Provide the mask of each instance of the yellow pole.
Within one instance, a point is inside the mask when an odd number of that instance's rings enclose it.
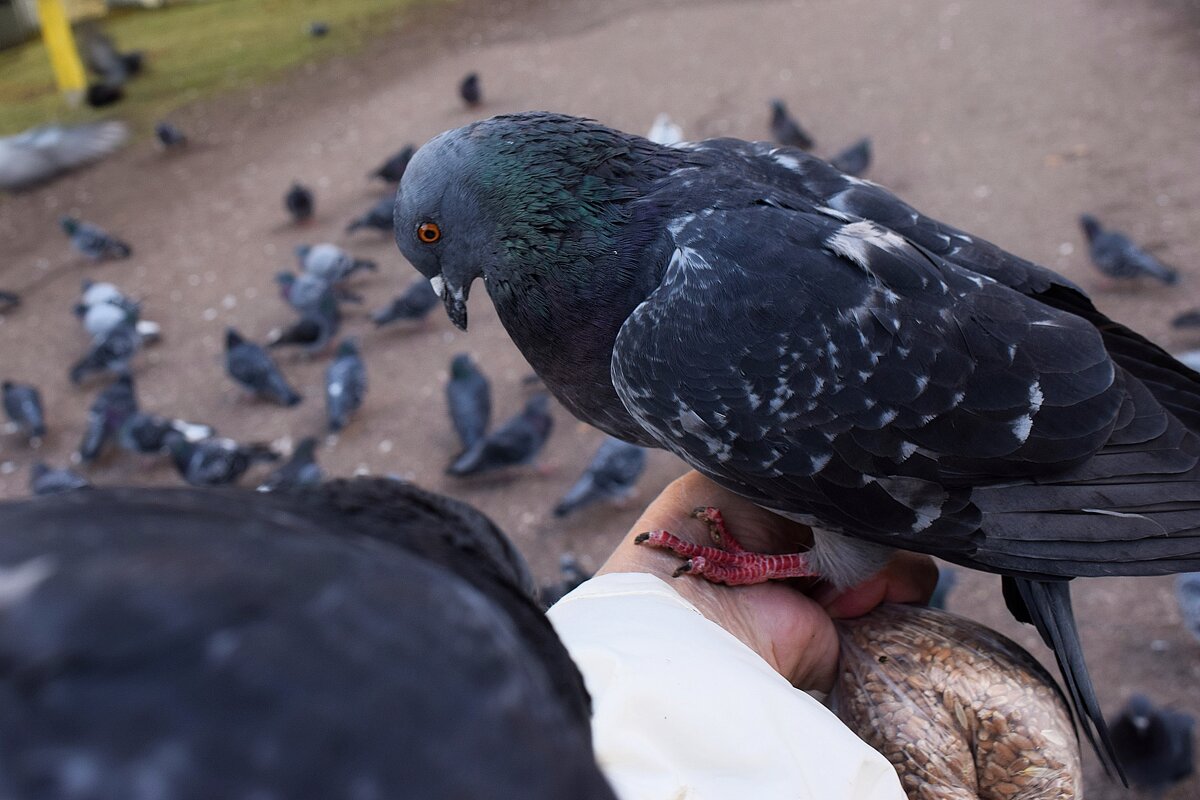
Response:
[[[37,0],[38,11],[42,34],[59,89],[76,100],[81,96],[86,87],[86,74],[76,46],[63,0]]]

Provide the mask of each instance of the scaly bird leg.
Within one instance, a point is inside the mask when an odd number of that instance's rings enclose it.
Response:
[[[672,551],[688,560],[672,574],[676,577],[684,573],[701,576],[710,581],[730,585],[754,584],[776,579],[800,577],[812,577],[817,575],[809,565],[806,553],[778,554],[766,554],[747,551],[727,529],[720,511],[711,507],[702,507],[694,510],[692,515],[708,524],[711,535],[718,546],[704,546],[685,541],[665,530],[652,531],[639,534],[635,537],[635,544],[647,544]]]

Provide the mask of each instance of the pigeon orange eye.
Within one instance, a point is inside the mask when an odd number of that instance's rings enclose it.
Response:
[[[436,224],[431,222],[427,222],[422,224],[418,227],[417,234],[420,241],[427,244],[431,244],[437,242],[441,237],[440,227]]]

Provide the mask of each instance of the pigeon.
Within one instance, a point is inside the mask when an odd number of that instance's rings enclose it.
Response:
[[[263,492],[304,488],[319,485],[323,479],[323,472],[315,460],[317,441],[315,437],[306,437],[297,444],[289,460],[270,474],[264,482],[257,487],[257,491]]]
[[[388,479],[357,479],[294,491],[255,493],[236,489],[106,488],[0,504],[0,563],[7,582],[0,637],[4,643],[0,767],[7,797],[204,798],[521,798],[525,800],[615,800],[592,752],[589,696],[578,671],[534,597],[534,584],[517,549],[488,519],[467,505]]]
[[[284,270],[276,274],[276,283],[280,286],[281,296],[296,310],[302,314],[311,313],[331,303],[335,308],[339,300],[352,301],[362,301],[358,297],[335,286],[330,281],[308,272],[302,272],[298,275]]]
[[[1194,718],[1189,715],[1164,708],[1158,709],[1142,694],[1134,694],[1116,718],[1108,724],[1117,756],[1133,786],[1147,791],[1154,797],[1160,797],[1172,785],[1192,775],[1194,771],[1193,738]]]
[[[447,474],[458,477],[472,476],[506,468],[531,464],[544,446],[553,428],[553,419],[549,412],[549,396],[540,392],[530,399],[521,413],[509,420],[479,441],[455,460],[447,470]]]
[[[314,213],[315,202],[313,192],[298,182],[294,182],[284,196],[284,205],[294,224],[303,224],[310,221]]]
[[[684,140],[682,128],[678,124],[674,123],[666,113],[660,113],[655,119],[646,137],[651,141],[661,145],[670,146],[680,143]]]
[[[312,353],[321,351],[340,329],[341,317],[338,299],[333,288],[321,279],[305,273],[298,277],[287,273],[280,273],[277,278],[285,298],[300,314],[300,318],[287,328],[272,334],[267,343],[268,348],[291,345],[300,346]]]
[[[439,136],[417,151],[401,183],[395,236],[401,252],[438,290],[451,321],[465,330],[467,297],[474,279],[481,276],[506,331],[551,392],[579,419],[633,444],[664,447],[717,483],[781,515],[815,525],[812,549],[767,565],[761,554],[705,548],[693,571],[714,580],[763,580],[772,575],[819,574],[837,587],[856,586],[885,564],[893,548],[928,553],[960,566],[1002,574],[1007,606],[1053,649],[1083,731],[1112,768],[1112,753],[1070,606],[1070,578],[1100,575],[1151,575],[1200,569],[1200,378],[1142,336],[1104,316],[1078,287],[1051,271],[923,215],[880,186],[847,176],[799,149],[722,138],[670,149],[580,118],[534,112],[492,118]],[[667,547],[672,540],[659,534],[642,542]]]
[[[140,349],[143,340],[135,324],[131,321],[116,326],[94,340],[88,351],[70,369],[69,376],[72,383],[78,385],[94,375],[101,374],[119,374],[129,371],[131,361]]]
[[[4,380],[2,386],[3,407],[8,417],[23,433],[30,440],[40,439],[46,435],[45,417],[40,394],[35,386]]]
[[[482,93],[480,79],[477,73],[473,72],[465,76],[461,82],[459,88],[459,95],[468,108],[474,108],[480,105],[482,101]]]
[[[950,593],[957,584],[958,576],[956,571],[943,565],[939,565],[938,579],[933,593],[927,605],[932,608],[946,610],[946,605]]]
[[[188,483],[195,486],[216,486],[236,483],[255,463],[276,461],[280,457],[266,444],[241,444],[229,438],[210,438],[192,442],[179,432],[169,432],[166,437],[166,447],[179,474]]]
[[[121,87],[132,77],[141,73],[144,65],[144,55],[142,51],[120,52],[111,38],[93,23],[86,23],[78,27],[79,48],[87,69],[102,80],[104,85],[115,88]]]
[[[315,245],[298,245],[295,250],[299,264],[304,272],[320,279],[331,285],[345,280],[360,270],[375,272],[379,269],[374,261],[357,258],[336,245],[329,243],[323,243]]]
[[[564,517],[595,502],[606,499],[622,500],[630,496],[646,466],[646,453],[643,448],[611,437],[606,437],[582,476],[568,491],[553,510],[556,517]]]
[[[807,150],[813,149],[815,143],[810,136],[789,113],[786,106],[782,100],[776,99],[771,101],[771,113],[770,128],[773,140],[782,145]]]
[[[319,21],[315,21],[309,24],[308,31],[309,35],[314,38],[321,38],[329,34],[330,28],[327,23]]]
[[[226,336],[225,365],[227,374],[240,386],[254,396],[288,408],[297,405],[302,401],[301,395],[289,385],[278,367],[263,347],[242,337],[236,329],[227,327]]]
[[[189,441],[195,442],[215,436],[217,432],[211,426],[193,423],[144,412],[136,412],[125,420],[118,432],[118,443],[124,450],[145,455],[158,455],[166,450],[168,434],[177,433]]]
[[[833,167],[848,175],[855,176],[861,176],[868,170],[872,156],[872,147],[870,138],[863,138],[831,158],[829,162]]]
[[[110,155],[125,143],[129,134],[127,126],[122,122],[109,121],[72,126],[48,125],[27,130],[19,134],[0,138],[0,189],[11,191],[27,189]]]
[[[172,150],[181,148],[187,145],[188,141],[187,136],[178,127],[167,121],[161,121],[155,124],[155,132],[156,138],[161,148],[167,150]]]
[[[1191,328],[1200,327],[1200,309],[1195,309],[1181,314],[1175,317],[1172,321],[1172,326],[1178,328]]]
[[[458,354],[452,359],[449,380],[446,387],[447,405],[453,426],[460,440],[464,452],[469,451],[484,438],[490,423],[491,411],[491,395],[489,382],[467,354]]]
[[[369,177],[376,178],[392,183],[399,183],[408,164],[416,149],[412,144],[408,144],[389,158],[369,175]]]
[[[134,300],[124,293],[114,283],[93,281],[89,279],[84,279],[81,284],[81,294],[79,303],[75,307],[76,316],[83,316],[90,307],[106,303],[121,307],[135,313],[138,309],[138,305]]]
[[[69,216],[63,216],[59,221],[64,232],[69,236],[72,246],[86,257],[97,262],[109,259],[123,259],[132,256],[132,249],[127,243],[113,236],[96,226]]]
[[[1168,285],[1174,285],[1180,279],[1177,271],[1167,266],[1135,244],[1125,235],[1116,231],[1104,229],[1094,216],[1085,214],[1079,218],[1089,244],[1089,252],[1092,262],[1102,274],[1113,279],[1133,279],[1148,275]]]
[[[336,314],[331,316],[320,315],[304,316],[288,326],[272,332],[267,342],[267,348],[272,349],[280,347],[301,347],[307,354],[314,355],[320,353],[337,334],[340,327],[340,316]]]
[[[126,374],[118,377],[97,395],[89,410],[85,431],[79,450],[81,460],[86,463],[96,460],[101,454],[107,443],[111,441],[120,431],[127,419],[138,412],[138,408],[133,380],[130,375]]]
[[[420,278],[412,284],[388,306],[372,314],[372,319],[377,327],[399,321],[420,321],[426,318],[429,312],[438,305],[439,299],[430,282],[424,278]]]
[[[115,104],[124,98],[125,93],[122,85],[102,82],[88,84],[84,94],[84,101],[91,108],[103,108]]]
[[[36,497],[90,487],[90,483],[81,475],[67,468],[56,469],[49,467],[45,462],[38,462],[32,465],[30,473],[30,490]]]
[[[573,553],[565,553],[560,556],[560,577],[557,582],[540,587],[538,592],[540,601],[543,607],[547,609],[594,575],[585,570]]]
[[[345,232],[350,233],[363,228],[368,228],[387,233],[392,232],[395,197],[388,195],[383,197],[372,206],[366,213],[355,219],[346,227]]]
[[[17,293],[13,292],[0,290],[0,313],[6,313],[14,309],[20,305],[21,299]]]
[[[347,424],[350,417],[362,406],[368,386],[365,365],[359,353],[356,340],[352,337],[343,340],[338,346],[333,361],[327,369],[325,382],[326,396],[327,420],[330,431],[335,432],[342,430]]]
[[[1200,641],[1200,572],[1187,572],[1176,575],[1175,584],[1176,596],[1181,615],[1185,625],[1194,638]]]

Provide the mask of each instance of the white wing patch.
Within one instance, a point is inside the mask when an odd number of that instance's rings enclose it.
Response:
[[[826,244],[836,253],[854,262],[864,269],[869,269],[869,254],[868,245],[892,252],[899,252],[909,246],[904,238],[867,220],[862,220],[845,224],[827,240]]]

